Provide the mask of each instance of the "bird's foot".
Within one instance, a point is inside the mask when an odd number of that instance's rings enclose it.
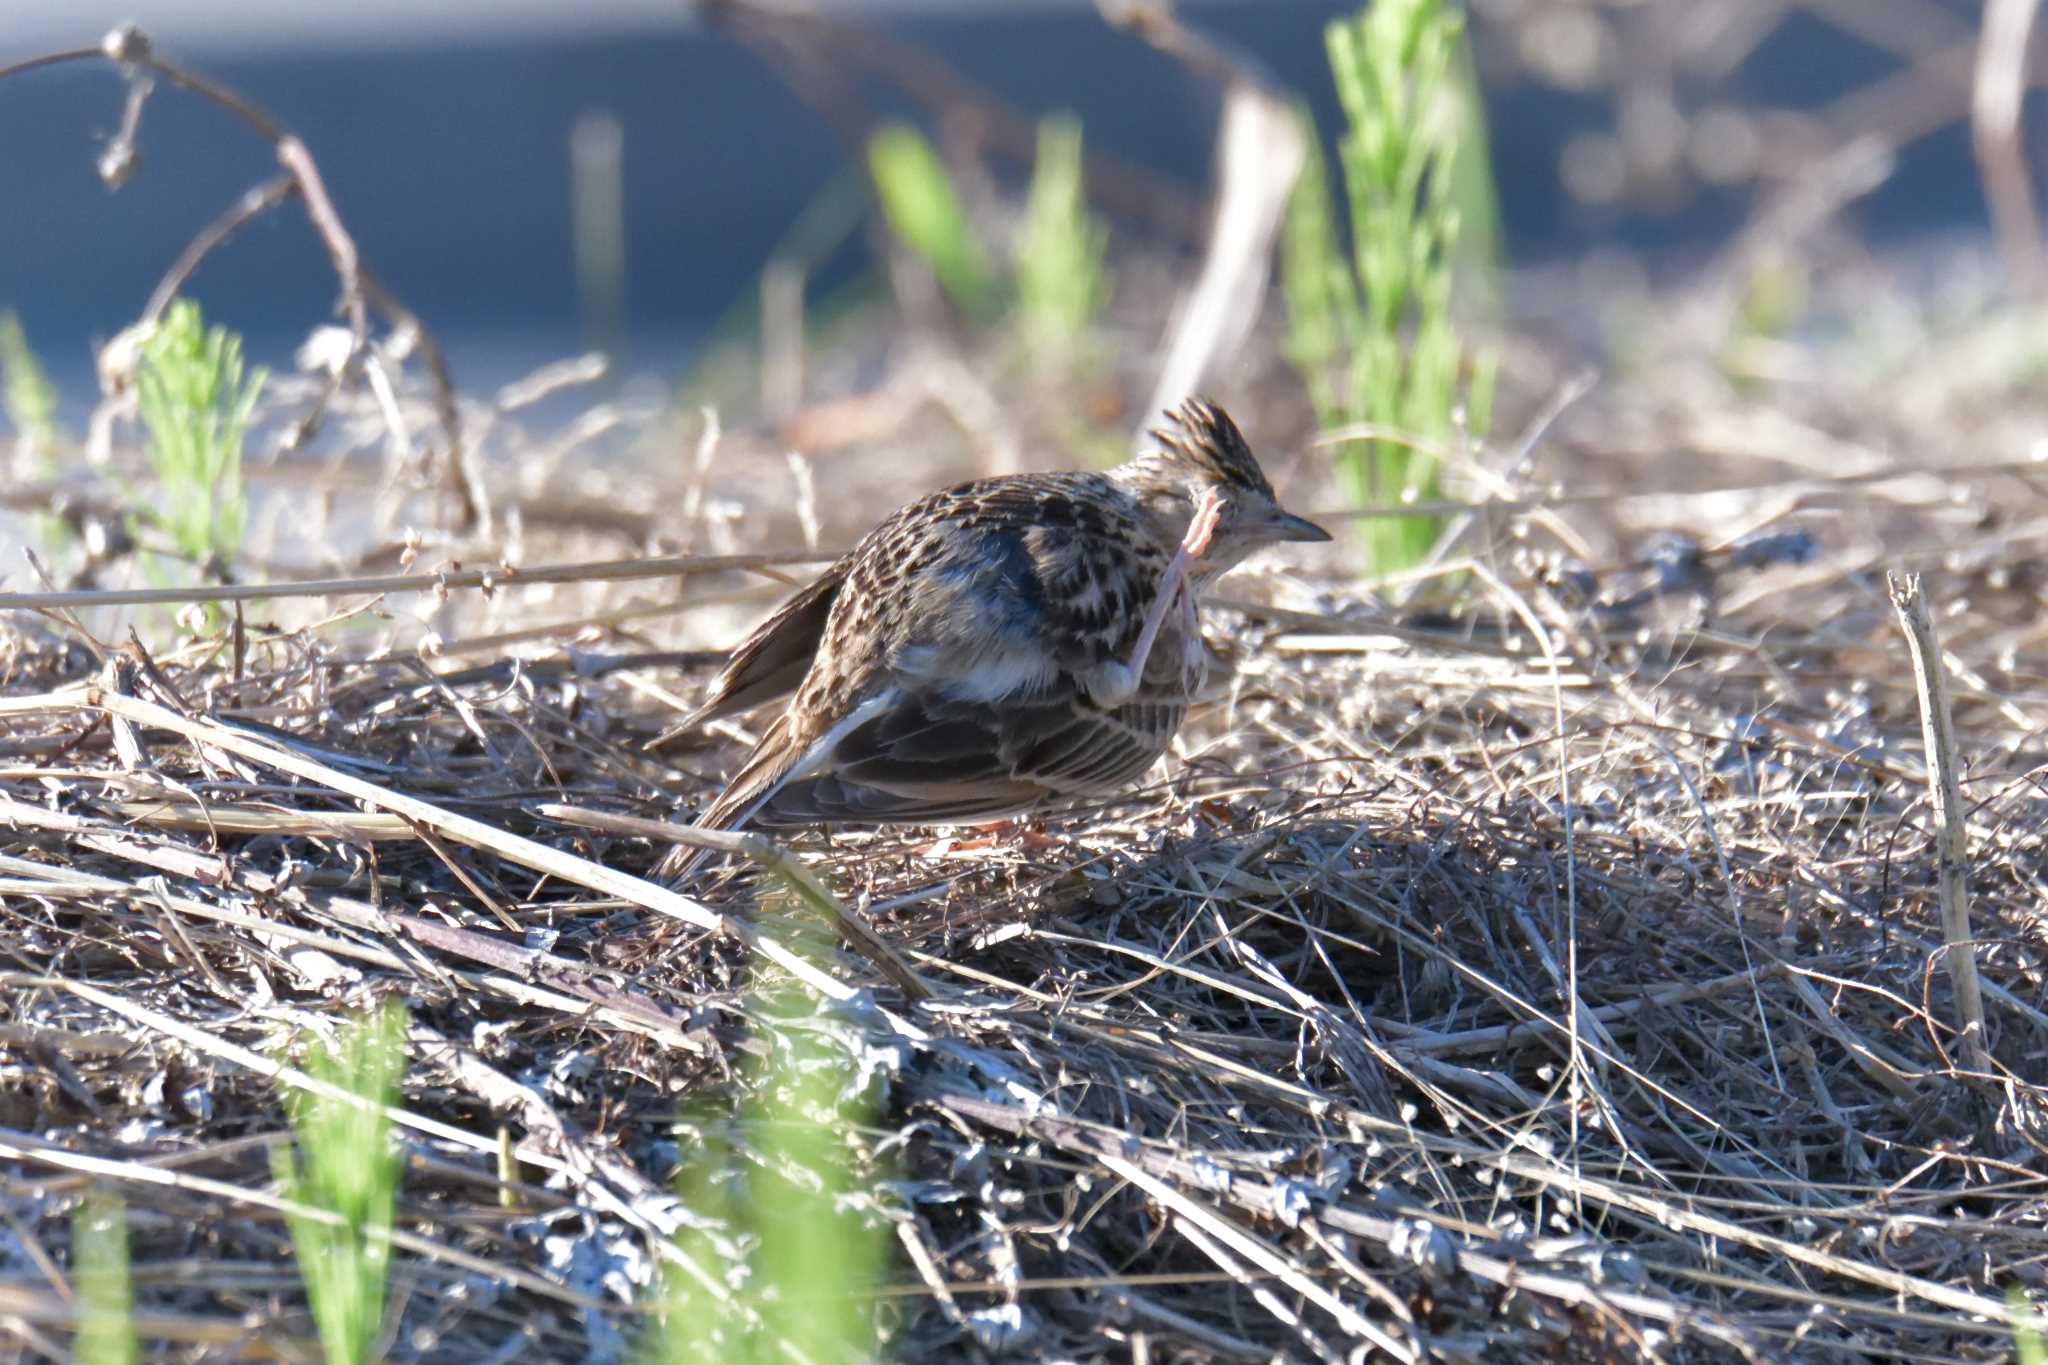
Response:
[[[962,834],[945,836],[925,848],[920,855],[927,858],[942,858],[996,851],[1042,852],[1066,847],[1068,840],[1046,833],[1041,823],[1032,819],[1006,819],[986,824],[968,827]]]
[[[1211,486],[1205,489],[1180,548],[1185,551],[1189,560],[1198,559],[1205,554],[1218,524],[1224,504],[1223,495]]]
[[[1106,707],[1119,705],[1135,693],[1144,676],[1149,655],[1167,615],[1178,601],[1184,603],[1184,616],[1193,617],[1193,596],[1185,591],[1189,565],[1206,553],[1225,505],[1221,494],[1213,488],[1205,489],[1182,542],[1162,573],[1158,592],[1145,617],[1130,659],[1103,670],[1104,678],[1090,691],[1095,702]]]

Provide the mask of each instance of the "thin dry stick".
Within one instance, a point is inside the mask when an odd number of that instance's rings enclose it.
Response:
[[[1371,519],[1421,515],[1442,516],[1478,514],[1513,515],[1570,508],[1616,506],[1638,503],[1679,503],[1724,499],[1730,493],[1765,492],[1793,495],[1832,493],[1928,480],[1927,471],[1887,462],[1843,474],[1738,478],[1685,489],[1654,489],[1641,486],[1613,486],[1550,490],[1539,496],[1420,500],[1415,502],[1357,507],[1312,509],[1315,519]],[[1364,439],[1392,442],[1440,460],[1456,459],[1458,452],[1447,444],[1423,440],[1392,426],[1361,422],[1326,428],[1307,444],[1310,451]],[[1940,479],[1944,499],[1958,480],[2040,474],[2042,461],[2030,457],[1945,467]],[[1866,448],[1846,442],[1835,445],[1830,453],[1863,454]]]
[[[1194,287],[1181,301],[1162,348],[1163,356],[1150,405],[1143,413],[1135,436],[1142,444],[1150,427],[1185,394],[1195,391],[1237,352],[1256,321],[1265,296],[1275,240],[1292,190],[1307,158],[1307,144],[1292,93],[1279,90],[1261,73],[1234,58],[1228,49],[1182,23],[1168,4],[1096,0],[1105,20],[1128,31],[1222,86],[1223,106],[1215,147],[1217,188],[1202,268]]]
[[[1969,919],[1968,894],[1967,807],[1962,803],[1950,698],[1942,651],[1918,574],[1887,574],[1888,590],[1913,657],[1929,772],[1930,795],[1937,823],[1938,883],[1949,970],[1954,987],[1963,1047],[1973,1069],[1983,1075],[1995,1075],[1989,1050]]]
[[[2033,181],[2021,139],[2021,106],[2026,87],[2029,40],[2040,0],[1988,0],[1979,39],[1971,112],[1974,151],[2007,268],[2021,292],[2038,293],[2043,281],[2043,243]]]
[[[1589,1013],[1580,996],[1578,862],[1567,723],[1562,688],[1554,687],[1551,695],[1557,752],[1558,807],[1562,816],[1565,855],[1566,969],[1560,985],[1565,999],[1573,1101],[1570,1110],[1570,1151],[1575,1173],[1580,1156],[1578,1087],[1582,1085],[1599,1100],[1611,1119],[1615,1107],[1602,1092],[1585,1054],[1604,1049],[1607,1056],[1619,1055],[1610,1035]],[[1562,672],[1563,663],[1552,637],[1523,596],[1512,590],[1485,563],[1473,558],[1463,565],[1489,585],[1516,615],[1540,649],[1553,677]],[[1599,1042],[1599,1049],[1586,1049],[1581,1029],[1589,1030]]]
[[[835,556],[830,552],[792,554],[705,556],[676,556],[526,567],[501,564],[493,568],[308,581],[293,583],[196,585],[189,588],[164,588],[0,593],[0,610],[58,610],[129,605],[155,605],[417,591],[440,592],[457,588],[480,588],[488,592],[517,584],[604,581],[686,576],[713,572],[766,570],[781,566],[825,563]]]
[[[249,189],[222,215],[202,229],[180,255],[160,281],[145,305],[139,323],[154,326],[206,256],[252,219],[289,199],[298,189],[297,183],[290,175],[280,175]]]
[[[1207,378],[1225,367],[1249,334],[1266,295],[1272,251],[1291,193],[1306,158],[1306,142],[1292,103],[1248,81],[1235,81],[1226,90],[1216,156],[1219,187],[1208,245],[1196,284],[1181,302],[1163,347],[1164,357],[1137,439],[1142,442],[1150,428],[1180,397],[1203,388]]]

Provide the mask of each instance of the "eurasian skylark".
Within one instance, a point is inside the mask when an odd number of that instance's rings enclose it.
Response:
[[[1279,542],[1329,540],[1323,528],[1283,510],[1239,430],[1220,407],[1191,398],[1154,435],[1158,447],[1111,471],[1008,476],[969,482],[918,499],[883,522],[824,574],[780,608],[737,648],[692,725],[795,696],[699,822],[708,827],[981,823],[1077,796],[1111,793],[1141,777],[1163,754],[1214,663],[1198,629],[1198,591],[1258,549]],[[663,867],[672,874],[690,860],[679,847]]]

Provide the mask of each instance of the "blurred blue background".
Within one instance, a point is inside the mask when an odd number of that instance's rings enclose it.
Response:
[[[757,271],[800,214],[850,161],[846,135],[753,50],[694,18],[682,0],[608,0],[575,6],[490,0],[252,6],[233,0],[146,0],[125,6],[15,0],[0,27],[0,63],[58,47],[90,45],[117,19],[138,20],[165,53],[241,91],[305,138],[368,263],[442,338],[463,388],[493,385],[586,344],[571,253],[569,138],[580,116],[607,111],[623,125],[629,370],[674,375],[721,315],[752,299]],[[121,82],[103,61],[36,70],[0,83],[0,307],[15,309],[75,411],[88,402],[91,346],[132,320],[166,267],[198,230],[275,169],[268,146],[207,102],[161,88],[144,115],[141,168],[119,194],[99,182],[94,159],[120,118]],[[829,6],[834,15],[921,48],[1028,117],[1065,108],[1081,114],[1090,146],[1152,171],[1199,203],[1218,109],[1214,87],[1101,19],[1086,2],[988,3]],[[1752,197],[1743,185],[1687,193],[1668,202],[1587,204],[1569,194],[1559,171],[1570,139],[1613,122],[1613,92],[1522,80],[1483,62],[1490,5],[1476,15],[1509,258],[1526,264],[1616,243],[1678,259],[1710,250],[1744,222]],[[333,275],[299,208],[290,204],[249,226],[188,286],[212,314],[245,331],[253,358],[276,367],[333,306]],[[1814,106],[1882,76],[1896,60],[1835,27],[1791,13],[1730,75],[1726,100]],[[1182,6],[1184,16],[1308,97],[1327,133],[1337,124],[1320,31],[1355,0],[1217,0]],[[1952,125],[1908,143],[1895,176],[1857,210],[1860,230],[1880,239],[1983,220],[1965,130]],[[814,294],[862,269],[866,240],[857,232],[814,283]],[[876,109],[914,115],[915,108],[870,79],[860,90]]]

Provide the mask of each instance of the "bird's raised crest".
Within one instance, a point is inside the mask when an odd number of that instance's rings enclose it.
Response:
[[[1191,397],[1167,414],[1168,425],[1149,432],[1160,445],[1160,453],[1175,461],[1187,464],[1221,485],[1254,491],[1269,501],[1274,493],[1241,431],[1223,409],[1205,398]]]

